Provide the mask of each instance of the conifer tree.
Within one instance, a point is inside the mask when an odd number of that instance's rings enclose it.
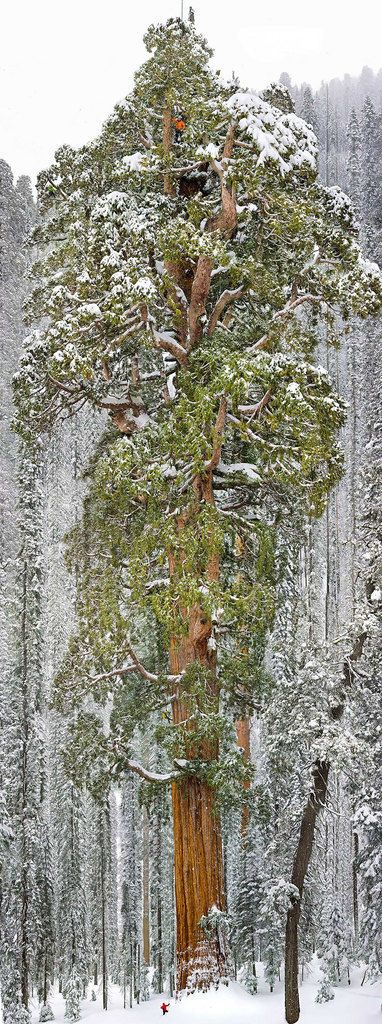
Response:
[[[93,465],[83,527],[72,531],[69,556],[80,580],[79,625],[57,683],[57,704],[63,709],[76,705],[71,767],[113,777],[129,769],[152,784],[172,783],[179,988],[205,986],[228,974],[221,827],[217,808],[240,793],[249,770],[235,744],[233,724],[243,709],[243,691],[249,711],[262,685],[262,660],[275,602],[275,538],[281,517],[321,515],[328,491],[341,474],[341,458],[336,438],[345,410],[326,373],[312,358],[319,321],[326,321],[335,340],[335,312],[367,316],[380,308],[382,290],[378,270],[362,260],[350,205],[339,189],[322,188],[317,179],[314,135],[301,120],[236,85],[223,86],[207,65],[211,52],[192,24],[175,19],[145,34],[150,57],[137,74],[132,95],[114,111],[98,140],[78,151],[62,146],[52,167],[39,180],[40,204],[46,216],[38,235],[43,251],[35,270],[38,281],[29,309],[32,328],[43,316],[45,325],[31,332],[15,382],[18,431],[31,443],[58,419],[87,405],[110,414],[111,423]],[[153,773],[132,758],[132,741],[144,716],[166,755],[169,770]],[[103,705],[116,680],[109,736],[105,736],[100,715],[88,712],[88,693]],[[241,573],[231,573],[237,535],[246,551]],[[173,130],[181,114],[185,128]],[[158,728],[157,713],[163,708],[165,716]],[[242,632],[250,639],[243,653]]]
[[[355,209],[357,216],[361,216],[362,204],[362,165],[361,160],[362,144],[360,127],[356,111],[353,108],[349,121],[348,132],[349,153],[347,171],[347,188]]]
[[[299,109],[299,114],[306,123],[311,126],[316,134],[318,129],[318,119],[312,90],[310,86],[306,86],[303,91]]]
[[[381,178],[382,156],[381,131],[381,115],[376,110],[371,100],[367,96],[362,111],[362,191],[364,234],[367,254],[371,259],[381,260],[382,253],[381,246],[382,216],[381,211]]]

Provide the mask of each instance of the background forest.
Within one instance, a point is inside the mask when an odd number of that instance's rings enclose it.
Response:
[[[47,206],[35,203],[28,179],[13,180],[11,169],[0,160],[0,216],[1,474],[0,793],[1,937],[0,978],[4,1024],[27,1024],[32,996],[39,996],[42,1020],[50,1019],[49,992],[55,982],[64,996],[69,1020],[79,1019],[81,998],[92,988],[107,1009],[109,985],[120,985],[126,1008],[149,997],[150,990],[174,994],[177,982],[171,789],[155,781],[172,769],[167,740],[168,709],[156,700],[151,707],[148,686],[131,683],[132,701],[118,710],[120,733],[129,718],[129,760],[146,768],[146,780],[128,768],[115,744],[111,763],[90,745],[89,722],[82,719],[78,701],[68,699],[63,680],[74,686],[66,651],[83,611],[81,552],[72,532],[70,567],[65,559],[65,534],[81,527],[85,500],[85,532],[92,529],[92,465],[103,445],[106,412],[73,407],[37,450],[10,430],[13,417],[12,379],[17,371],[25,332],[25,306],[31,291],[30,267],[39,256]],[[315,838],[304,884],[299,925],[299,977],[303,980],[316,953],[321,970],[317,999],[326,1002],[360,963],[366,979],[375,980],[382,972],[381,555],[382,372],[380,355],[381,317],[358,320],[351,313],[336,345],[327,326],[321,326],[316,361],[326,369],[346,404],[346,418],[340,433],[346,464],[317,520],[286,515],[276,546],[277,581],[274,613],[265,624],[262,650],[252,650],[246,619],[239,653],[258,680],[249,697],[244,678],[241,706],[236,694],[227,710],[226,758],[220,790],[224,876],[228,911],[217,927],[229,930],[232,973],[253,995],[257,992],[259,968],[271,992],[284,972],[285,925],[299,884],[293,868],[316,763],[326,778],[315,807]],[[353,201],[365,256],[382,266],[382,76],[365,67],[359,77],[333,80],[314,93],[307,84],[297,88],[285,73],[280,77],[279,102],[287,103],[286,86],[297,114],[312,126],[319,140],[319,177],[325,185],[343,188]],[[136,648],[156,681],[167,671],[163,636],[149,618],[135,623]],[[239,526],[230,553],[232,579],[245,575],[245,554]],[[237,742],[254,768],[234,786],[236,730]],[[111,697],[105,687],[97,711],[106,740],[110,732]],[[95,695],[87,694],[85,712],[91,719]],[[261,556],[268,567],[269,549],[264,541]],[[46,174],[41,187],[57,189]],[[90,539],[85,550],[92,569]]]

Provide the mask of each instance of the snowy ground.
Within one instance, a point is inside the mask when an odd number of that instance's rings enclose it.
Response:
[[[282,985],[271,995],[263,991],[254,996],[249,995],[240,985],[233,983],[228,987],[206,994],[196,994],[177,1002],[165,996],[166,1002],[170,1001],[170,1007],[166,1019],[167,1024],[173,1021],[177,1024],[284,1024]],[[361,986],[362,972],[358,972],[353,977],[351,986],[336,989],[335,999],[330,1002],[318,1005],[315,1001],[317,982],[308,981],[303,984],[301,990],[301,1024],[382,1024],[382,984]],[[152,1024],[163,1019],[160,1007],[164,997],[155,997],[131,1010],[123,1010],[121,993],[113,986],[110,995],[110,1007],[106,1015],[102,1009],[99,995],[96,1003],[86,999],[82,1005],[82,1019],[88,1024],[101,1024],[101,1019],[109,1024]],[[57,995],[50,1000],[57,1022],[64,1022],[64,1003],[61,996]],[[33,1016],[34,1021],[38,1020],[37,1009]]]

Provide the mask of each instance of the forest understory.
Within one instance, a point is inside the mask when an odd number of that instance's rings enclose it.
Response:
[[[274,993],[270,995],[265,983],[260,980],[259,991],[255,999],[241,984],[231,982],[229,987],[196,994],[191,999],[186,996],[173,1002],[167,993],[161,993],[127,1011],[123,1007],[123,997],[118,986],[112,988],[107,1020],[114,1024],[121,1024],[126,1020],[136,1024],[151,1024],[162,1017],[161,1006],[164,999],[169,1006],[167,1019],[190,1024],[215,1024],[220,1021],[224,1024],[234,1021],[238,1024],[283,1024],[284,1019],[283,993],[282,984],[278,982]],[[382,995],[382,984],[372,985],[366,983],[361,988],[362,972],[358,971],[353,974],[351,989],[346,985],[337,989],[335,1000],[317,1006],[316,999],[318,981],[317,972],[313,967],[311,979],[301,985],[301,1024],[374,1024],[379,1020]],[[82,1005],[82,1018],[90,1024],[97,1024],[105,1016],[99,1005],[100,999],[95,1002],[89,997]],[[52,996],[51,1003],[56,1021],[65,1021],[65,1004],[61,995]],[[32,1021],[38,1021],[39,1010],[37,1005],[32,1008]],[[261,964],[257,966],[261,978]]]

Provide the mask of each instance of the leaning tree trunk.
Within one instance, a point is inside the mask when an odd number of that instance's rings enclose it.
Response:
[[[291,882],[298,889],[299,897],[293,900],[287,916],[285,950],[285,1013],[287,1024],[296,1024],[300,1015],[300,1009],[298,979],[298,928],[301,910],[301,902],[304,884],[312,852],[316,822],[318,815],[326,800],[328,781],[329,765],[326,761],[316,762],[313,773],[313,788],[303,813],[299,839],[293,863]]]

